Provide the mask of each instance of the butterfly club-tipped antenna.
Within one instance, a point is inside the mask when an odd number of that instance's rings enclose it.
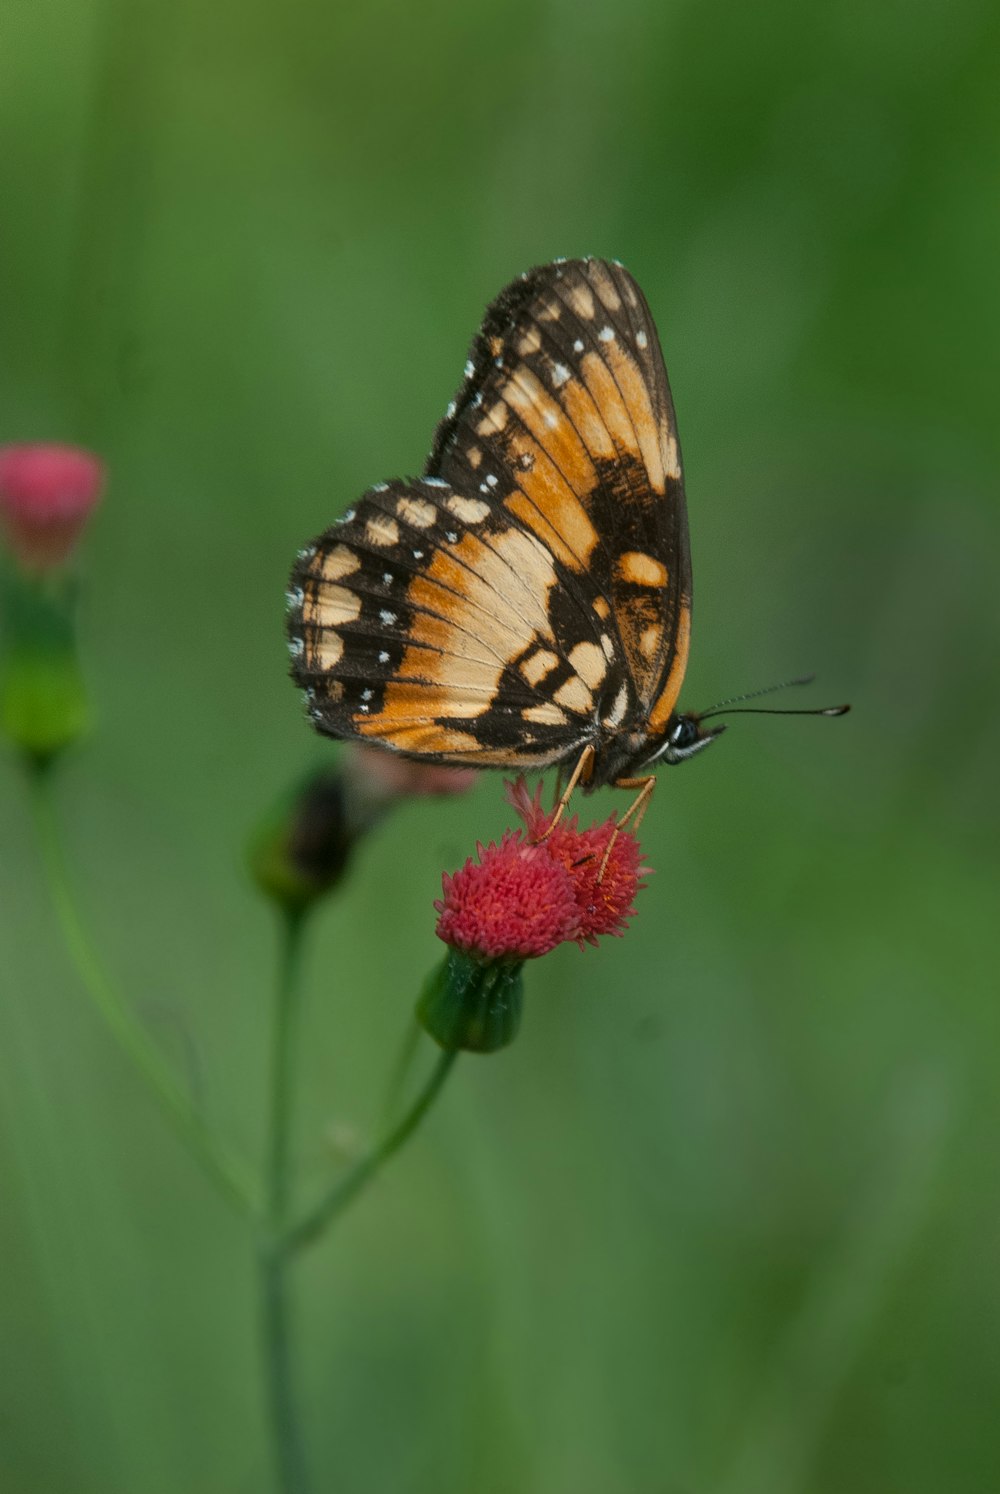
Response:
[[[810,675],[792,679],[722,701],[704,712],[680,714],[674,717],[667,741],[653,760],[678,764],[702,750],[726,729],[726,723],[717,720],[721,716],[733,714],[763,714],[837,716],[845,715],[850,709],[850,705],[804,708],[778,708],[751,706],[742,704],[783,689],[812,683],[814,676]],[[704,724],[711,720],[717,723],[710,726]]]
[[[851,708],[849,704],[822,707],[782,708],[747,706],[742,703],[789,688],[810,684],[814,682],[815,674],[795,678],[722,701],[704,712],[698,713],[694,719],[699,723],[722,715],[739,714],[769,714],[838,717],[847,714]]]

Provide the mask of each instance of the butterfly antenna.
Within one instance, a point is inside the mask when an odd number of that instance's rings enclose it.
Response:
[[[811,684],[815,679],[815,674],[790,679],[780,683],[724,700],[698,716],[699,722],[721,714],[794,714],[836,717],[848,713],[851,707],[847,704],[820,708],[764,708],[743,706],[741,703],[788,688]]]
[[[838,717],[847,714],[852,709],[848,703],[835,706],[819,708],[765,708],[739,707],[723,712],[718,710],[705,714],[709,715],[728,714],[766,714],[799,715]],[[705,719],[704,714],[698,718],[699,722]]]

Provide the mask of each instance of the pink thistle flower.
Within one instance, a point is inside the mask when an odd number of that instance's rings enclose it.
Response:
[[[573,881],[579,916],[578,944],[596,944],[601,935],[624,935],[629,919],[637,913],[633,901],[638,891],[647,885],[645,879],[650,869],[643,864],[641,848],[635,836],[627,829],[616,830],[616,815],[582,832],[576,828],[576,817],[565,826],[561,823],[553,833],[551,854],[565,865]]]
[[[12,553],[26,570],[45,571],[58,567],[68,559],[91,512],[99,500],[104,482],[104,467],[99,458],[82,449],[51,443],[0,446],[0,521]]]
[[[523,778],[505,788],[508,801],[526,824],[530,842],[538,842],[564,867],[573,882],[580,922],[574,937],[582,948],[585,943],[595,944],[601,935],[621,936],[636,911],[633,901],[638,891],[647,885],[645,878],[652,870],[643,863],[640,844],[631,830],[618,828],[616,815],[583,831],[578,828],[578,816],[565,817],[543,841],[553,815],[542,808],[540,783],[533,796],[529,793]]]
[[[520,961],[545,954],[564,941],[575,938],[580,916],[573,882],[565,868],[542,846],[528,845],[520,831],[506,831],[499,844],[478,845],[478,862],[471,858],[453,875],[443,877],[443,898],[434,904],[439,914],[436,933],[446,944],[482,959]]]

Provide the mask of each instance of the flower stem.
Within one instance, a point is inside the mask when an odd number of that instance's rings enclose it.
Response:
[[[388,1127],[396,1113],[423,1034],[420,1023],[414,1017],[409,1023],[400,1046],[386,1089],[381,1112],[380,1129]]]
[[[257,1212],[257,1187],[246,1167],[215,1136],[184,1087],[105,975],[78,909],[68,874],[53,801],[51,771],[43,764],[29,764],[29,780],[33,815],[46,879],[65,947],[84,987],[107,1028],[160,1103],[164,1113],[176,1133],[224,1197],[244,1216]]]
[[[400,1121],[366,1157],[362,1159],[344,1176],[296,1223],[284,1234],[283,1247],[290,1255],[316,1239],[346,1208],[380,1169],[404,1144],[416,1129],[436,1098],[458,1055],[453,1049],[442,1052],[426,1083]]]
[[[281,1247],[281,1236],[287,1216],[291,1189],[290,1160],[295,1030],[299,1004],[299,980],[303,945],[304,913],[293,910],[285,913],[274,1010],[271,1051],[270,1110],[265,1208],[259,1254],[262,1326],[267,1392],[280,1494],[306,1494],[308,1481],[292,1376],[292,1352],[287,1254]]]

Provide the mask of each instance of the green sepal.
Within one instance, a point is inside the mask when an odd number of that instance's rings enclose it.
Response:
[[[91,713],[77,655],[75,620],[75,588],[69,577],[10,574],[4,578],[3,638],[0,665],[0,731],[34,761],[43,765],[83,736],[91,725]]]
[[[523,1002],[523,962],[485,961],[457,949],[450,949],[444,960],[429,977],[418,1000],[416,1014],[424,1029],[444,1049],[489,1053],[505,1047],[513,1041],[520,1027]]]

